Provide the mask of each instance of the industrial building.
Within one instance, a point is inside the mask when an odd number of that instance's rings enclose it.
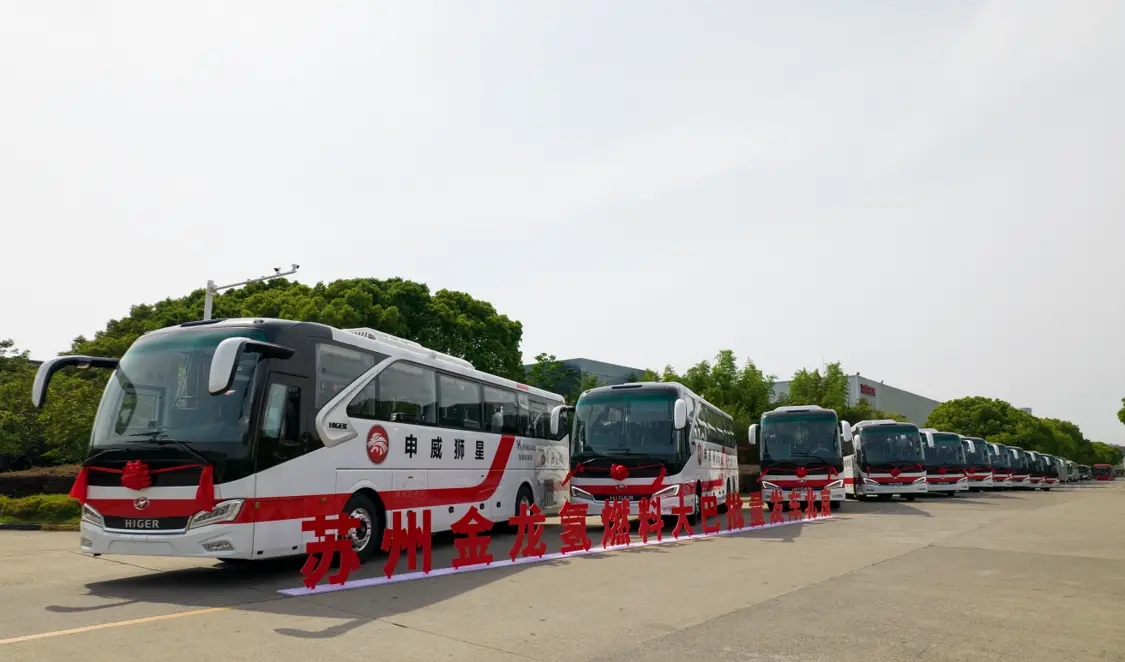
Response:
[[[856,374],[847,376],[848,388],[848,402],[850,406],[856,405],[862,397],[875,409],[904,416],[912,423],[923,426],[930,413],[942,402],[922,396]],[[775,400],[789,392],[790,381],[776,382],[773,388],[773,396]]]

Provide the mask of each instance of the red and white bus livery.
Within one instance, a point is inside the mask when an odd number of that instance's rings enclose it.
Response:
[[[952,496],[968,490],[965,450],[962,444],[960,435],[931,428],[925,428],[920,431],[925,441],[925,465],[927,472],[927,480],[930,492]]]
[[[768,500],[771,493],[781,491],[787,504],[794,489],[803,508],[810,488],[814,493],[814,498],[819,499],[820,490],[829,489],[832,510],[840,509],[845,499],[845,479],[843,473],[843,443],[852,442],[852,431],[848,421],[839,421],[835,411],[814,405],[779,407],[762,415],[760,424],[750,425],[749,438],[751,446],[759,443],[760,480],[764,498]]]
[[[1011,456],[1011,476],[1009,482],[1013,488],[1024,489],[1031,487],[1031,480],[1030,459],[1028,453],[1019,447],[1013,446],[1008,446]]]
[[[560,396],[478,371],[469,362],[372,329],[341,330],[319,324],[270,319],[231,319],[189,323],[144,334],[119,359],[65,356],[43,363],[35,380],[32,402],[41,407],[52,373],[67,366],[114,367],[95,417],[88,456],[72,493],[83,502],[79,547],[85,553],[205,557],[226,560],[253,560],[302,554],[313,532],[302,532],[302,521],[319,515],[350,514],[361,526],[348,533],[362,562],[378,551],[384,529],[394,511],[430,511],[432,532],[447,530],[474,505],[492,521],[504,521],[526,502],[553,514],[563,502],[568,440],[549,433],[552,411],[564,405]]]
[[[962,437],[962,443],[966,461],[965,473],[968,480],[968,489],[975,492],[985,489],[991,489],[994,485],[994,477],[991,460],[991,454],[986,441],[980,438]]]
[[[844,474],[846,495],[861,499],[871,495],[883,500],[888,500],[895,494],[909,501],[915,500],[916,496],[928,492],[922,442],[918,428],[915,424],[886,419],[858,422],[853,429],[853,442],[844,442]]]
[[[1044,476],[1043,455],[1036,451],[1025,451],[1029,475],[1028,485],[1033,489],[1039,489],[1043,484]]]
[[[696,521],[701,513],[701,496],[715,496],[718,507],[722,508],[727,495],[738,491],[738,466],[733,418],[679,383],[642,382],[600,387],[582,392],[573,409],[570,485],[570,501],[588,505],[588,515],[600,515],[605,501],[630,501],[630,513],[637,516],[641,499],[659,498],[661,513],[670,518],[683,495],[684,505],[693,508],[688,520]]]
[[[1012,486],[1011,482],[1012,470],[1012,456],[1007,446],[1002,444],[994,443],[988,443],[991,464],[993,477],[992,480],[994,489],[1010,489]]]

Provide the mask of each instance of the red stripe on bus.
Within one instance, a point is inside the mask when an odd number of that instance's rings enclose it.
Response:
[[[387,510],[430,508],[467,503],[478,503],[486,501],[494,495],[499,486],[515,443],[515,436],[504,435],[501,439],[488,473],[482,482],[474,486],[409,490],[386,491],[379,494]],[[321,513],[339,513],[351,494],[322,494],[248,498],[236,522],[242,523],[278,521],[309,518]],[[144,510],[137,510],[134,497],[112,499],[88,499],[89,505],[103,515],[135,518],[189,517],[199,511],[194,499],[152,499]]]

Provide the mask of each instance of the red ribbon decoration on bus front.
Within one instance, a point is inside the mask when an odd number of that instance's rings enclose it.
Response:
[[[804,466],[796,468],[795,475],[800,479],[804,479],[808,474],[808,469]]]
[[[82,467],[68,495],[83,505],[87,502],[88,476],[90,471],[121,475],[121,485],[136,492],[152,485],[151,475],[198,468],[202,468],[200,480],[195,497],[196,507],[203,511],[211,511],[216,504],[212,466],[200,464],[180,465],[159,469],[150,469],[143,461],[136,460],[127,462],[124,469],[114,469],[102,467]]]
[[[617,481],[622,482],[628,478],[629,474],[628,468],[620,464],[613,464],[610,468],[610,474],[613,479]]]

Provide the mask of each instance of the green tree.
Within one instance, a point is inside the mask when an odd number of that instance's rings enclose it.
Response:
[[[368,327],[419,342],[427,347],[465,358],[483,371],[514,379],[524,378],[519,346],[522,336],[522,325],[497,312],[492,305],[463,293],[444,289],[432,294],[426,285],[398,278],[383,280],[368,278],[341,280],[309,286],[283,279],[249,285],[222,293],[214,298],[213,317],[273,317],[322,323],[341,328]],[[71,347],[71,352],[120,357],[136,338],[145,332],[202,318],[204,290],[197,290],[184,297],[134,306],[127,317],[112,320],[91,339],[78,337]]]
[[[555,393],[564,394],[574,387],[574,383],[578,378],[577,372],[569,368],[552,354],[541,353],[535,357],[535,363],[527,369],[525,384]]]
[[[1125,396],[1122,399],[1122,405],[1121,409],[1117,412],[1117,416],[1119,420],[1123,424],[1125,424]]]
[[[818,369],[810,373],[805,369],[800,369],[794,374],[789,386],[788,400],[795,404],[815,404],[825,408],[839,410],[848,406],[848,391],[847,376],[842,370],[839,362],[835,362],[826,365],[823,376]]]

